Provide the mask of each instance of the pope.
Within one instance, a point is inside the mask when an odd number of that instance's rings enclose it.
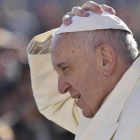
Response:
[[[28,47],[28,55],[31,72],[31,76],[33,92],[38,108],[45,117],[63,127],[76,135],[75,140],[140,140],[140,101],[140,60],[136,42],[131,31],[124,22],[115,15],[115,11],[111,8],[105,5],[101,6],[91,1],[85,4],[81,7],[76,7],[63,18],[64,23],[58,29],[54,29],[43,34],[36,36],[30,43]]]

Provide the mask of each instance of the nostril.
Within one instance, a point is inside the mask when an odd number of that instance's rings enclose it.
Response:
[[[69,88],[66,88],[64,92],[65,93],[67,93]]]
[[[59,93],[64,94],[67,92],[68,92],[68,90],[71,86],[68,82],[64,81],[64,79],[60,77],[58,79],[58,89]]]
[[[70,87],[70,84],[66,83],[68,82],[60,83],[59,81],[58,87],[59,93],[63,94],[67,93]]]

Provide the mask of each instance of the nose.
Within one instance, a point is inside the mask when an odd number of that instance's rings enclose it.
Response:
[[[67,82],[65,82],[62,78],[58,78],[58,89],[59,93],[64,94],[66,93],[67,89],[71,87],[71,85]]]

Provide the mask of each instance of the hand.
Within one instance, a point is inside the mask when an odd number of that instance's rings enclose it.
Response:
[[[86,2],[82,7],[76,7],[70,12],[66,14],[63,18],[63,23],[67,26],[71,24],[72,23],[71,18],[75,15],[82,16],[80,17],[85,17],[89,16],[88,12],[86,12],[86,10],[90,10],[98,14],[102,14],[104,10],[105,11],[106,11],[114,15],[116,14],[115,10],[113,8],[103,4],[104,5],[100,5],[92,1],[90,1]]]

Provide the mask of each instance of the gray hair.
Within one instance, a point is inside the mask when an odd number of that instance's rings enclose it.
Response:
[[[103,44],[107,44],[111,46],[115,52],[119,53],[118,54],[125,63],[131,63],[137,58],[138,54],[137,43],[133,37],[133,35],[126,31],[117,29],[104,29],[102,30],[86,31],[82,32],[68,33],[59,34],[61,35],[67,40],[71,39],[71,40],[75,46],[85,46],[87,50],[89,53],[93,53],[94,50],[99,46]],[[56,37],[59,36],[58,34]],[[54,38],[55,40],[55,37]]]

